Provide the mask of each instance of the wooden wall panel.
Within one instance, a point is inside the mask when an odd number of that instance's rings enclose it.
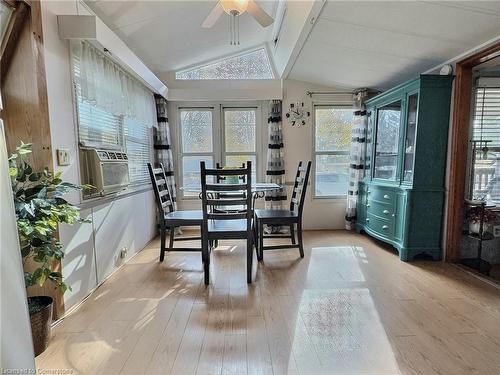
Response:
[[[12,152],[20,142],[33,143],[31,161],[34,168],[39,169],[46,167],[53,169],[50,128],[48,109],[46,81],[43,50],[43,36],[40,4],[38,1],[19,3],[27,14],[22,17],[23,22],[17,25],[15,30],[10,36],[13,47],[6,50],[11,51],[2,56],[0,75],[0,86],[4,108],[1,113],[5,128],[8,151]],[[62,316],[64,309],[63,298],[53,285],[48,283],[43,288],[33,287],[28,291],[28,295],[48,295],[54,298],[54,318]],[[59,262],[54,268],[61,270]]]

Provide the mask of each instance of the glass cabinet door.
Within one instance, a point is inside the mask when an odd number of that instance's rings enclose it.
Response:
[[[399,140],[400,132],[401,114],[403,101],[399,100],[379,108],[377,111],[376,140],[374,158],[374,178],[390,180],[396,180],[397,178]]]
[[[372,145],[373,129],[374,115],[375,111],[371,110],[367,110],[367,123],[366,142],[365,171],[363,175],[365,177],[369,176],[369,171],[371,170],[372,156]]]
[[[409,96],[408,101],[408,106],[407,121],[406,130],[405,153],[404,161],[403,180],[405,182],[413,182],[414,166],[415,140],[416,138],[417,116],[418,100],[418,92]]]

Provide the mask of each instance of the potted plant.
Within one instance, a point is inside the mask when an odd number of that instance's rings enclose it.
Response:
[[[11,179],[21,253],[23,261],[25,284],[26,288],[35,285],[43,286],[47,281],[51,282],[64,293],[69,287],[65,284],[61,273],[54,270],[55,264],[65,256],[62,247],[56,235],[59,223],[73,224],[80,221],[79,210],[61,197],[71,189],[77,189],[88,188],[61,181],[61,172],[55,173],[51,172],[46,168],[40,172],[35,172],[28,162],[27,157],[31,152],[31,144],[21,144],[9,159],[9,172]],[[47,296],[28,297],[28,306],[31,324],[35,355],[42,353],[46,348],[48,344],[52,319],[52,298]]]
[[[469,232],[472,234],[480,234],[481,218],[483,221],[483,233],[487,232],[489,225],[497,220],[497,215],[492,210],[488,209],[484,209],[484,214],[481,207],[471,207],[467,212],[467,217],[469,224]]]

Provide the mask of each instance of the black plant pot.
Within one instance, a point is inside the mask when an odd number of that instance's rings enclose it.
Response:
[[[34,296],[32,297],[28,297],[28,303],[31,326],[33,344],[34,348],[35,356],[37,356],[45,351],[49,343],[51,331],[53,303],[53,298],[46,296]]]

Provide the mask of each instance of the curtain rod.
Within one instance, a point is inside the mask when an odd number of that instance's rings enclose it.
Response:
[[[312,97],[312,95],[353,95],[353,92],[349,92],[329,91],[306,91],[306,95]]]

